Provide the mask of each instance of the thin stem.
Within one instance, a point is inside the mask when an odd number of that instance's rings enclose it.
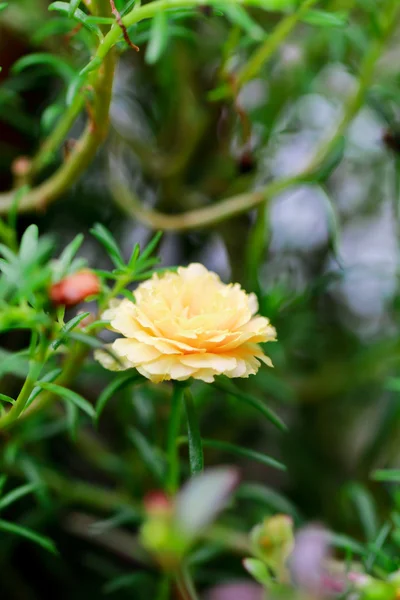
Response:
[[[31,394],[36,384],[41,369],[43,365],[33,360],[32,360],[30,364],[28,375],[15,402],[7,412],[0,417],[0,429],[4,429],[8,427],[16,421],[22,413]]]
[[[398,22],[397,16],[400,11],[400,6],[397,0],[392,0],[388,5],[385,21],[385,25],[382,29],[382,36],[373,43],[365,56],[360,68],[359,79],[357,90],[350,98],[345,108],[344,113],[340,122],[321,145],[311,162],[307,168],[307,172],[311,173],[316,170],[333,149],[338,141],[345,133],[348,127],[361,108],[364,102],[365,96],[373,80],[377,62],[381,55],[384,47],[388,39],[392,34]]]
[[[176,575],[176,580],[178,588],[182,595],[185,600],[198,600],[198,596],[195,588],[193,580],[187,567],[183,565],[179,570]]]
[[[182,402],[184,391],[184,387],[178,383],[174,383],[173,391],[171,401],[171,408],[168,427],[167,448],[168,465],[169,469],[166,486],[167,492],[172,495],[176,493],[179,485],[179,448],[177,442],[180,430]]]
[[[80,93],[79,92],[71,105],[67,109],[55,128],[43,144],[32,161],[28,176],[33,177],[39,173],[46,165],[50,163],[57,149],[59,148],[66,137],[74,122],[81,111],[85,103],[84,94]]]
[[[18,208],[19,212],[24,212],[46,205],[57,198],[77,180],[91,161],[99,144],[104,136],[96,137],[90,124],[77,143],[77,148],[70,159],[64,163],[52,177],[25,195]],[[49,159],[62,142],[85,103],[84,95],[79,93],[54,130],[43,144],[33,161],[31,166],[30,175],[34,176],[48,163]],[[107,71],[104,60],[122,36],[122,30],[116,22],[111,28],[98,48],[96,55],[83,72],[89,74],[87,82],[92,85],[94,89],[100,84],[103,77],[103,70]],[[205,0],[159,0],[140,7],[136,7],[122,19],[122,24],[126,28],[142,20],[152,18],[160,11],[169,9],[190,8],[203,5]],[[12,205],[13,191],[0,194],[0,214],[6,213]],[[112,15],[109,0],[98,0],[94,7],[97,14],[101,12]],[[105,107],[103,123],[108,124],[109,100],[105,97],[101,97],[99,105]],[[237,4],[257,4],[257,0],[237,0]],[[112,81],[112,76],[106,87],[111,95]],[[219,0],[223,2],[231,3],[233,0]]]
[[[269,222],[267,212],[267,208],[265,203],[257,208],[256,220],[252,229],[246,253],[246,268],[248,287],[257,293],[260,293],[260,288],[258,275],[260,266],[267,250],[269,239]]]
[[[265,41],[255,52],[247,63],[239,72],[235,80],[236,85],[239,87],[256,76],[264,64],[269,60],[272,55],[278,48],[305,14],[318,0],[305,0],[297,11],[281,20],[271,35],[269,35]]]
[[[43,467],[39,469],[40,479],[45,485],[68,503],[80,504],[106,512],[114,512],[122,507],[130,507],[134,513],[142,515],[142,508],[134,503],[131,497],[121,492],[105,488],[79,480],[65,478],[57,472],[51,469]],[[1,470],[12,475],[19,476],[25,476],[24,472],[14,465],[9,465],[1,463]]]
[[[122,18],[122,23],[127,28],[145,19],[150,19],[160,12],[170,9],[191,8],[204,5],[206,0],[157,0],[139,7],[134,7],[133,10]],[[92,61],[93,66],[99,65],[110,50],[122,37],[122,33],[118,25],[114,25],[104,39]],[[254,5],[259,6],[259,0],[236,0],[236,3],[242,5]],[[219,0],[217,4],[232,4],[232,0]]]
[[[261,204],[268,201],[280,192],[305,181],[304,174],[275,181],[256,191],[237,195],[218,202],[210,206],[185,212],[181,214],[171,215],[143,207],[138,199],[121,181],[117,181],[115,173],[110,176],[110,190],[116,203],[128,214],[156,230],[160,229],[166,231],[183,231],[210,226],[248,211]]]
[[[66,159],[56,172],[48,179],[22,196],[18,205],[18,212],[26,212],[36,208],[45,207],[73,185],[90,164],[107,133],[108,127],[113,78],[115,66],[115,55],[113,51],[107,57],[94,85],[96,96],[93,114],[93,120],[86,127],[82,135],[76,144],[74,150],[68,159]],[[15,191],[0,194],[0,214],[7,213],[13,204]],[[51,148],[55,148],[56,138],[49,142]],[[59,139],[61,128],[65,126],[60,124],[56,137]],[[71,114],[67,113],[66,127]]]
[[[392,0],[388,7],[382,37],[374,42],[365,56],[360,68],[359,84],[355,94],[351,96],[345,108],[341,121],[328,138],[324,140],[305,170],[298,175],[269,183],[260,190],[235,196],[221,201],[210,206],[176,215],[167,214],[143,207],[137,197],[120,182],[115,172],[110,175],[111,184],[110,188],[115,201],[129,214],[155,229],[160,229],[174,231],[183,231],[213,225],[250,210],[269,201],[279,193],[293,186],[312,181],[315,173],[346,131],[349,125],[362,107],[366,93],[373,79],[376,63],[380,56],[387,40],[392,33],[397,23],[397,15],[400,11],[400,6],[397,0]],[[159,3],[154,1],[150,6]]]
[[[58,385],[67,386],[70,382],[78,373],[85,358],[86,358],[88,351],[87,347],[83,344],[77,343],[75,347],[71,350],[65,363],[62,372],[55,382]],[[22,417],[28,417],[46,408],[53,400],[56,396],[50,392],[44,392],[39,395],[35,402],[30,405]]]

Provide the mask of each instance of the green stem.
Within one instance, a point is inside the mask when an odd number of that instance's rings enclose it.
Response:
[[[169,469],[166,486],[167,492],[172,495],[176,493],[179,486],[179,447],[177,441],[180,431],[182,402],[184,391],[184,387],[178,383],[174,383],[174,386],[171,401],[171,408],[168,427],[167,450],[168,463]]]
[[[122,18],[123,25],[127,28],[143,20],[152,18],[160,12],[171,9],[192,8],[199,6],[204,6],[206,0],[156,0],[138,8],[136,7],[129,13]],[[110,50],[120,39],[122,35],[121,29],[118,25],[114,25],[105,37],[96,54],[92,62],[93,68],[99,65]],[[259,0],[237,0],[233,3],[243,5],[252,5],[259,6]],[[232,0],[218,0],[218,5],[227,4],[232,4]],[[214,3],[210,2],[211,6]]]
[[[382,28],[382,36],[373,43],[363,59],[360,69],[358,86],[356,91],[347,103],[343,116],[340,122],[322,144],[316,153],[313,159],[307,168],[307,173],[312,174],[321,164],[334,148],[339,140],[345,133],[348,127],[354,118],[363,106],[366,94],[373,80],[376,68],[376,64],[381,55],[385,45],[388,39],[392,34],[398,23],[398,14],[400,11],[400,5],[398,0],[391,0],[387,5],[387,11],[385,14],[385,22]]]
[[[250,234],[249,241],[246,252],[246,268],[248,289],[255,291],[258,295],[260,293],[259,274],[259,269],[267,250],[269,239],[267,207],[264,204],[258,207],[257,212],[256,220],[253,226]]]
[[[236,83],[239,88],[245,83],[257,75],[260,70],[287,37],[299,21],[305,14],[318,0],[305,0],[296,12],[282,19],[272,34],[268,36],[266,40],[256,51],[244,67],[239,72],[236,78]]]
[[[79,93],[76,97],[71,105],[67,109],[55,128],[43,144],[32,161],[28,176],[33,177],[39,173],[43,168],[51,162],[57,149],[60,147],[67,135],[73,124],[83,107],[85,102],[83,93]]]
[[[82,481],[64,477],[54,470],[45,467],[41,467],[38,472],[43,483],[67,503],[84,505],[92,509],[96,509],[106,513],[114,512],[124,507],[130,507],[135,514],[142,515],[142,507],[135,503],[130,496],[125,493],[102,487]],[[25,477],[25,473],[18,467],[14,465],[9,465],[1,463],[0,466],[2,471],[13,476]]]
[[[272,182],[260,190],[241,194],[225,199],[206,207],[185,212],[181,214],[172,215],[143,207],[137,197],[125,186],[118,180],[115,174],[111,174],[110,183],[110,190],[116,203],[128,214],[156,230],[173,231],[184,231],[214,225],[227,219],[251,210],[257,206],[268,201],[279,193],[293,186],[301,184],[305,181],[305,176],[302,174]]]
[[[75,378],[81,367],[83,361],[88,353],[88,349],[85,345],[77,343],[74,349],[72,348],[66,361],[62,372],[55,382],[58,385],[67,386],[71,380]],[[29,417],[33,414],[45,409],[56,397],[52,392],[44,392],[38,396],[38,397],[28,408],[23,416]]]
[[[179,570],[176,575],[176,580],[178,588],[180,591],[184,600],[198,600],[198,597],[191,574],[186,566],[182,566]]]
[[[348,101],[341,121],[328,138],[321,145],[317,150],[312,160],[303,172],[295,176],[281,179],[268,184],[262,189],[228,198],[210,206],[175,215],[166,214],[150,209],[144,208],[138,199],[116,177],[111,175],[111,192],[116,202],[129,214],[155,229],[160,229],[174,231],[183,231],[213,225],[240,214],[266,203],[279,193],[293,186],[312,181],[315,173],[334,148],[354,118],[362,107],[366,94],[374,76],[376,64],[388,39],[391,35],[398,21],[397,16],[400,10],[400,5],[397,0],[391,0],[387,8],[382,34],[382,38],[374,42],[365,56],[360,68],[359,84],[356,92]],[[142,7],[152,6],[165,2],[167,0],[161,0]]]
[[[102,68],[94,84],[96,94],[95,105],[93,113],[94,120],[87,125],[81,137],[77,142],[74,150],[69,158],[65,160],[58,170],[48,179],[22,196],[18,204],[18,212],[26,212],[35,208],[44,207],[71,187],[76,180],[82,175],[91,162],[107,133],[115,62],[115,53],[111,52],[103,63]],[[61,123],[45,147],[47,152],[55,147],[61,141],[61,135],[69,126],[72,115],[68,110],[64,122]],[[0,213],[7,213],[13,203],[15,191],[0,194]],[[74,108],[75,112],[83,100],[80,95]],[[44,161],[44,154],[39,152],[39,162]]]
[[[29,397],[35,386],[41,369],[43,365],[35,361],[31,361],[29,371],[27,377],[15,402],[12,406],[0,419],[0,430],[8,427],[18,419],[24,409]]]

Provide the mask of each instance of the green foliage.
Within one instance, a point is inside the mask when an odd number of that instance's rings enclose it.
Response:
[[[11,189],[0,192],[0,374],[0,547],[4,598],[45,597],[49,589],[62,589],[66,598],[97,597],[100,589],[111,597],[164,600],[214,597],[215,585],[243,579],[269,598],[324,597],[324,590],[310,586],[310,574],[337,585],[333,598],[388,599],[399,597],[400,510],[398,437],[400,420],[399,331],[399,134],[400,77],[398,64],[400,16],[399,0],[209,0],[120,0],[21,1],[0,3],[0,185]],[[221,375],[213,383],[149,381],[115,352],[108,309],[125,298],[134,303],[136,285],[187,263],[204,261],[257,296],[260,316],[269,318],[277,330],[278,343],[266,346],[276,370],[261,367],[257,375],[236,382]],[[335,562],[307,564],[310,547],[301,555],[302,573],[295,573],[296,552],[308,530],[303,527],[316,520],[326,523],[320,555],[333,554]],[[154,336],[167,364],[176,349],[162,338],[173,322],[142,314],[142,336]],[[104,370],[96,360],[99,356],[122,373]],[[241,314],[228,310],[226,331]],[[182,299],[182,312],[201,328]],[[128,339],[135,325],[126,319]],[[199,305],[209,290],[198,290]],[[187,336],[174,341],[185,347]]]

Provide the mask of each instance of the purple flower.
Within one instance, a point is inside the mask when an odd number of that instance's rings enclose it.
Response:
[[[204,600],[264,600],[265,598],[263,590],[261,586],[248,582],[239,581],[217,586],[213,588],[205,595]]]
[[[338,575],[330,574],[327,568],[327,563],[330,556],[330,548],[328,531],[319,525],[311,525],[305,527],[298,532],[295,538],[295,545],[289,563],[289,567],[294,585],[310,593],[317,595],[323,596],[335,594],[343,592],[345,588],[344,578]]]

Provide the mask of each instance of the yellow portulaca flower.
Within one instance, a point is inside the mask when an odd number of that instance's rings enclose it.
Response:
[[[216,274],[207,270],[203,265],[196,264],[160,275],[156,274],[150,279],[140,284],[134,293],[136,303],[125,299],[112,305],[102,317],[110,322],[111,329],[125,336],[114,341],[111,346],[112,352],[120,359],[118,364],[107,352],[97,352],[96,358],[107,368],[113,370],[136,368],[140,374],[154,382],[169,380],[185,380],[191,377],[212,383],[215,376],[223,374],[230,378],[245,377],[256,373],[261,361],[270,366],[272,362],[264,353],[259,343],[276,340],[276,332],[267,318],[256,316],[258,304],[255,294],[248,294],[237,284],[224,284]]]

